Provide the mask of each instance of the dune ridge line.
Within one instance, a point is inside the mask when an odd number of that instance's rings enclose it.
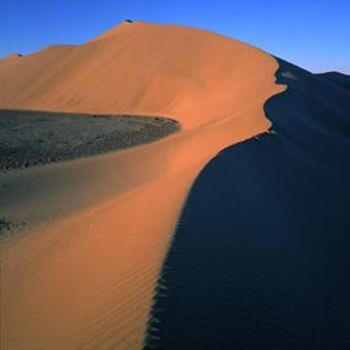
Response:
[[[79,46],[55,46],[10,62],[0,62],[0,108],[82,113],[163,115],[177,120],[183,128],[180,132],[153,143],[105,155],[33,169],[15,175],[0,175],[3,194],[0,199],[0,209],[10,222],[19,217],[29,222],[27,234],[3,244],[2,295],[2,345],[4,349],[33,349],[40,347],[54,349],[107,349],[114,346],[120,349],[138,349],[142,346],[157,279],[183,204],[192,183],[203,166],[223,148],[267,131],[272,125],[264,114],[263,105],[268,98],[284,90],[284,86],[276,84],[274,75],[278,68],[278,62],[271,56],[246,44],[215,34],[188,27],[142,23],[125,23],[98,38]]]

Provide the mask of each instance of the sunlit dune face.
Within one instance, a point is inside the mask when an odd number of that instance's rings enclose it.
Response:
[[[276,61],[270,56],[245,44],[214,34],[189,28],[138,23],[125,23],[92,41],[77,47],[53,47],[10,64],[0,64],[0,108],[167,116],[178,120],[184,128],[179,133],[154,143],[104,156],[59,164],[18,174],[14,177],[1,174],[0,181],[24,186],[24,195],[12,198],[12,204],[4,209],[9,216],[14,211],[37,222],[49,212],[54,218],[30,229],[26,236],[3,244],[2,292],[2,343],[4,349],[111,349],[136,349],[141,347],[152,302],[154,288],[182,206],[192,182],[205,164],[223,148],[266,131],[271,125],[264,114],[263,105],[268,98],[283,89],[275,84]]]
[[[267,96],[271,81],[266,79],[274,70],[274,63],[267,69],[260,65],[266,60],[267,54],[245,44],[215,34],[194,29],[177,26],[163,26],[139,23],[129,24],[124,23],[97,39],[80,46],[53,46],[36,54],[30,55],[4,67],[0,63],[0,108],[86,112],[125,114],[126,113],[172,116],[181,122],[185,129],[197,126],[226,115],[231,116],[250,107],[252,100],[263,99]]]

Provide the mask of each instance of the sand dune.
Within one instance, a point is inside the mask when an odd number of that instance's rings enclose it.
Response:
[[[317,74],[317,76],[330,82],[336,86],[337,86],[346,90],[350,90],[350,77],[349,75],[337,72],[327,72],[325,73]]]
[[[124,23],[82,46],[55,46],[10,62],[0,62],[0,108],[85,113],[153,115],[170,117],[180,122],[182,131],[163,140],[107,155],[65,162],[12,175],[0,174],[0,211],[8,221],[25,220],[28,232],[2,244],[2,349],[110,349],[138,349],[142,345],[155,287],[181,208],[191,184],[202,167],[223,148],[269,130],[271,124],[264,114],[263,105],[268,98],[285,88],[275,84],[274,74],[279,66],[273,57],[251,46],[215,34],[186,27],[140,23]]]
[[[24,56],[18,53],[14,53],[12,54],[11,54],[4,58],[0,58],[0,64],[4,64],[13,62],[18,60]]]
[[[350,190],[350,101],[349,94],[315,75],[279,59],[278,81],[289,86],[288,90],[271,98],[265,105],[266,112],[273,124],[275,134],[264,134],[228,148],[221,152],[204,168],[194,183],[183,211],[161,275],[162,288],[159,288],[153,313],[154,319],[149,328],[149,342],[145,349],[199,349],[233,349],[256,350],[266,349],[301,350],[350,349],[350,281],[348,277],[350,266],[349,244],[350,218],[348,214]]]
[[[23,57],[0,69],[0,108],[7,108],[79,112],[125,114],[153,114],[176,117],[186,128],[199,125],[226,115],[231,115],[250,107],[253,100],[265,99],[271,88],[272,75],[277,66],[273,59],[262,52],[245,44],[215,34],[194,29],[177,26],[164,26],[140,23],[123,23],[105,34],[81,46],[52,46],[38,53]],[[271,63],[264,70],[259,63],[267,60]]]

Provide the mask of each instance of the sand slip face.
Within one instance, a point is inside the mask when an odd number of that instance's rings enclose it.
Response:
[[[252,47],[218,35],[185,27],[136,23],[121,25],[89,43],[76,47],[53,47],[9,63],[0,62],[0,108],[122,114],[160,115],[177,119],[184,129],[179,133],[154,143],[107,155],[29,170],[15,176],[1,174],[0,182],[22,190],[9,194],[11,202],[1,199],[1,211],[7,216],[19,216],[29,222],[30,233],[2,244],[2,345],[4,349],[115,349],[136,349],[141,347],[158,275],[187,192],[198,172],[221,149],[267,130],[271,125],[264,115],[263,104],[268,98],[283,89],[275,84],[274,74],[278,66],[272,57]]]

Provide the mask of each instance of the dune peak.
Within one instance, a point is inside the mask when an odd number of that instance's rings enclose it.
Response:
[[[113,27],[94,38],[89,41],[92,42],[98,41],[102,39],[107,39],[119,33],[130,26],[139,23],[130,19],[125,19],[124,21],[120,22]]]
[[[4,83],[0,89],[0,108],[16,108],[36,110],[120,114],[162,115],[177,119],[186,129],[210,121],[219,120],[222,116],[235,115],[272,91],[279,91],[274,82],[274,74],[278,66],[274,58],[262,51],[242,42],[214,33],[186,26],[157,24],[126,20],[94,39],[82,45],[73,47],[60,47],[54,50],[44,50],[24,58],[14,67],[9,66],[0,70],[0,78]],[[262,66],[266,67],[256,71],[252,68]],[[22,79],[13,79],[19,75]]]
[[[2,59],[6,61],[11,61],[19,59],[23,57],[24,56],[20,53],[13,53],[11,54],[10,54]]]

